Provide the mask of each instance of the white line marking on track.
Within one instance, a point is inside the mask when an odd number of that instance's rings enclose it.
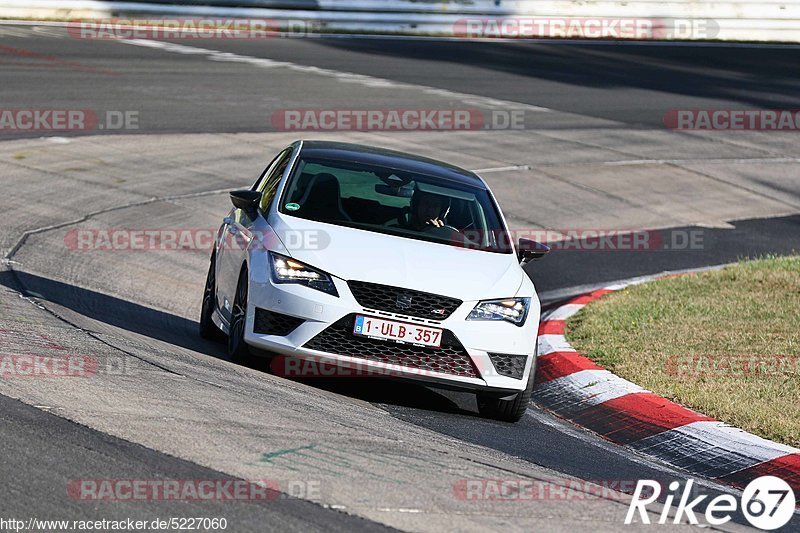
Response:
[[[771,163],[796,163],[800,162],[800,158],[784,157],[776,157],[774,158],[726,158],[712,159],[649,159],[627,160],[603,162],[602,165],[607,166],[631,166],[653,164],[672,164],[676,165],[697,164],[735,164],[762,163],[766,162]]]
[[[27,38],[32,37],[31,32],[26,29],[20,29],[13,27],[0,27],[0,36],[6,37]]]
[[[394,40],[411,40],[441,42],[470,42],[502,45],[510,43],[518,43],[569,46],[573,45],[612,46],[644,46],[669,47],[731,48],[780,49],[800,49],[800,44],[788,43],[753,42],[699,41],[658,41],[612,40],[527,38],[463,37],[440,35],[410,35],[392,34],[388,35],[357,33],[320,33],[317,38],[330,39]],[[21,26],[44,25],[60,27],[66,27],[67,23],[58,21],[9,19],[0,21],[1,25],[16,25]]]
[[[532,170],[532,167],[529,165],[513,165],[515,166],[496,167],[492,168],[478,169],[472,171],[478,173],[487,173],[500,172],[520,170]]]
[[[303,73],[328,77],[344,83],[356,84],[371,88],[405,89],[419,91],[429,95],[443,97],[452,100],[457,100],[465,104],[483,108],[510,109],[516,109],[534,112],[550,112],[550,109],[538,106],[463,93],[421,85],[405,83],[366,75],[334,70],[282,61],[237,54],[228,52],[147,39],[125,39],[118,41],[126,44],[163,50],[169,52],[190,55],[204,55],[211,61],[238,63],[248,64],[260,68],[273,69],[284,68]]]
[[[570,403],[579,403],[575,397],[580,397],[581,402],[585,405],[598,405],[617,398],[635,393],[649,392],[647,390],[606,370],[584,370],[543,383],[538,386],[536,392],[540,396],[555,393],[560,390],[569,390]]]
[[[650,469],[662,472],[667,475],[673,476],[679,479],[685,479],[692,476],[674,466],[656,459],[652,456],[645,455],[638,451],[597,438],[596,434],[585,428],[575,425],[560,418],[554,417],[543,410],[533,407],[526,410],[526,415],[543,425],[554,428],[554,430],[599,449],[623,458],[626,460]],[[739,495],[741,491],[730,486],[711,480],[696,478],[696,483],[706,488],[725,493]]]
[[[789,454],[800,453],[798,449],[787,445],[765,439],[719,421],[698,421],[674,429],[669,431],[685,434],[698,440],[702,440],[716,446],[731,449],[747,457],[751,457],[762,461],[766,461]]]
[[[796,453],[796,449],[785,445],[767,440],[719,421],[698,421],[651,436],[629,444],[631,448],[704,477],[720,478],[768,461]]]
[[[586,304],[567,304],[563,305],[549,313],[547,319],[550,320],[565,320],[572,316],[581,310]]]
[[[538,356],[540,357],[555,352],[575,352],[576,350],[568,343],[563,335],[546,334],[548,335],[539,335],[537,340],[538,344]]]

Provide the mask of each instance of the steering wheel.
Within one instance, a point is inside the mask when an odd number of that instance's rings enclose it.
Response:
[[[463,243],[465,244],[469,242],[464,234],[456,228],[450,225],[446,225],[442,226],[431,226],[425,229],[425,232],[448,240],[452,242]]]

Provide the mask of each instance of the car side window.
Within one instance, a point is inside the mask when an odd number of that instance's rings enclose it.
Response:
[[[293,148],[286,148],[278,157],[265,174],[265,177],[260,181],[258,190],[262,193],[262,197],[260,207],[263,212],[267,211],[277,191],[278,185],[291,159]]]
[[[278,160],[282,155],[282,151],[267,165],[255,182],[252,186],[250,190],[256,191],[260,190],[269,172],[273,167]]]

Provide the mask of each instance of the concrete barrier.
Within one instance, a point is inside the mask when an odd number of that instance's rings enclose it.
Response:
[[[573,0],[175,0],[169,4],[151,0],[139,0],[134,2],[91,0],[0,0],[0,18],[63,19],[103,18],[128,16],[261,18],[283,21],[301,20],[313,23],[322,31],[383,32],[414,34],[456,35],[475,38],[486,37],[511,36],[513,23],[496,32],[498,21],[516,20],[535,25],[553,18],[562,25],[577,24],[577,30],[533,34],[522,32],[521,36],[593,38],[593,34],[581,30],[581,26],[599,20],[628,20],[651,21],[654,39],[783,42],[800,42],[800,0],[767,1],[749,0],[703,1],[693,0],[645,0],[585,2]],[[487,22],[482,31],[465,31],[467,20]],[[603,34],[601,38],[614,38],[618,36]]]

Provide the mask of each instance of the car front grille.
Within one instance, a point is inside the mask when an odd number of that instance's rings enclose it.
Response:
[[[446,319],[462,304],[461,300],[449,297],[397,287],[383,285],[358,281],[349,281],[348,285],[355,298],[360,305],[366,308],[439,321]]]
[[[261,334],[284,336],[288,335],[305,321],[302,319],[258,308],[256,308],[254,324],[254,333]]]
[[[522,379],[527,359],[526,355],[505,354],[493,353],[488,353],[489,356],[497,372],[502,375],[518,379]]]
[[[443,330],[441,348],[430,348],[379,340],[353,334],[355,313],[341,319],[324,330],[305,344],[305,348],[341,355],[432,372],[475,378],[481,377],[469,355],[450,330]]]

